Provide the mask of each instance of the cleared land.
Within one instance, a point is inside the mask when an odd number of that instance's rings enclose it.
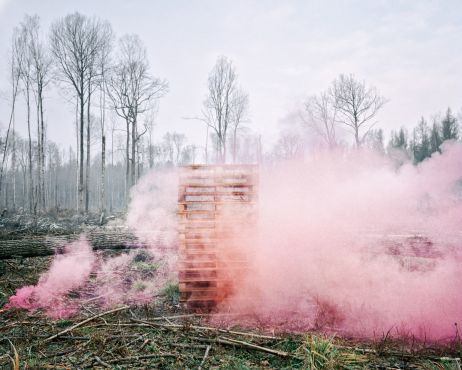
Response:
[[[212,324],[210,315],[187,312],[178,305],[178,291],[176,286],[168,286],[155,304],[138,307],[119,306],[105,311],[89,302],[83,306],[80,315],[69,320],[49,320],[39,311],[32,313],[16,310],[0,310],[0,366],[25,369],[112,368],[118,369],[153,368],[176,369],[180,368],[253,369],[332,368],[419,369],[459,369],[462,345],[458,337],[445,345],[434,345],[416,342],[413,338],[391,339],[386,335],[374,341],[364,341],[324,335],[318,332],[300,334],[260,332],[257,326],[253,330],[231,326],[229,317],[220,324],[220,320],[215,317]],[[4,305],[16,288],[36,283],[39,276],[49,266],[51,256],[2,261],[0,280],[0,305]]]

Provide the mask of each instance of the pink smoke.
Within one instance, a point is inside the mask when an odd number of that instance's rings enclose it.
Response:
[[[234,294],[220,306],[220,311],[232,311],[241,315],[240,323],[250,318],[259,325],[284,331],[314,329],[342,332],[351,335],[373,337],[389,331],[396,335],[414,335],[420,338],[439,340],[455,336],[454,323],[459,323],[462,315],[462,297],[459,291],[462,277],[462,144],[444,145],[442,154],[437,154],[417,167],[407,164],[397,170],[384,155],[363,151],[322,153],[303,161],[276,164],[260,168],[258,225],[248,244],[236,243],[239,249],[228,253],[247,256],[248,273],[240,275]],[[63,256],[56,256],[51,268],[36,285],[22,288],[10,300],[9,306],[35,310],[41,308],[52,317],[63,317],[76,312],[81,302],[67,298],[68,293],[74,290],[91,288],[90,298],[105,306],[120,303],[152,303],[167,283],[176,277],[177,197],[177,172],[171,171],[166,173],[152,172],[143,177],[133,191],[126,223],[142,241],[148,243],[150,256],[145,262],[137,262],[138,250],[112,258],[96,257],[86,241],[75,242]],[[94,272],[96,282],[88,286],[89,272]],[[241,230],[233,230],[236,236],[242,236]]]
[[[444,145],[443,154],[437,154],[417,167],[408,164],[396,171],[385,157],[370,152],[326,153],[305,161],[282,163],[260,171],[259,224],[254,238],[258,242],[241,246],[247,250],[249,269],[245,282],[236,287],[236,294],[222,305],[221,310],[229,310],[253,317],[262,325],[288,330],[320,329],[370,337],[391,331],[395,335],[411,334],[418,337],[438,340],[455,336],[455,322],[460,324],[462,316],[462,297],[460,290],[462,279],[462,260],[460,252],[462,247],[462,144]]]
[[[7,308],[19,308],[31,310],[43,309],[48,316],[55,318],[61,318],[68,317],[76,313],[79,309],[67,298],[67,294],[80,288],[88,279],[95,261],[95,257],[91,247],[85,239],[81,239],[69,244],[66,248],[64,254],[55,257],[48,271],[40,278],[36,286],[26,286],[17,290],[16,294],[10,298]]]
[[[84,238],[65,247],[65,254],[55,256],[49,270],[42,275],[36,286],[26,286],[17,290],[15,295],[11,297],[6,308],[19,308],[31,311],[42,309],[47,316],[54,318],[69,317],[78,313],[83,305],[90,302],[101,307],[108,307],[120,304],[146,304],[153,303],[168,283],[176,279],[176,253],[175,248],[176,236],[176,175],[171,171],[165,174],[149,173],[132,189],[131,200],[127,217],[127,223],[130,229],[147,248],[143,249],[135,249],[114,257],[106,256],[102,253],[94,253],[91,246]],[[94,278],[89,280],[91,272]]]

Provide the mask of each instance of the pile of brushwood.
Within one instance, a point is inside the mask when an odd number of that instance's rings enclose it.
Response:
[[[35,235],[55,235],[72,234],[80,232],[89,227],[94,226],[100,226],[111,220],[121,216],[121,214],[114,214],[110,215],[103,213],[90,213],[85,215],[76,213],[71,211],[52,211],[33,215],[32,213],[18,211],[12,212],[5,210],[0,211],[0,240],[9,239],[16,236]]]
[[[39,275],[49,266],[50,257],[40,257],[5,261],[0,276],[0,368],[27,369],[82,369],[86,368],[141,369],[151,368],[174,369],[292,369],[296,368],[311,369],[367,368],[372,369],[460,369],[459,359],[461,351],[460,341],[456,340],[444,346],[433,346],[405,338],[394,340],[387,336],[375,341],[363,341],[325,335],[315,332],[300,334],[262,332],[257,329],[241,328],[230,325],[234,320],[224,316],[223,325],[217,324],[217,316],[212,322],[210,314],[199,314],[186,311],[178,305],[178,288],[171,285],[166,288],[161,298],[151,305],[141,306],[119,306],[103,310],[89,303],[82,307],[79,315],[71,319],[61,320],[47,319],[41,311],[29,312],[1,308],[18,287],[36,283]]]

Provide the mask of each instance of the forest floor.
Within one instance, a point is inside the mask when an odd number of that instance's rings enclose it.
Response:
[[[0,369],[80,369],[89,368],[142,369],[150,368],[177,369],[338,369],[461,369],[462,344],[460,338],[444,345],[432,345],[420,343],[410,338],[393,339],[386,335],[376,340],[360,340],[325,334],[315,331],[303,333],[265,332],[257,325],[243,328],[233,324],[232,316],[221,321],[214,315],[189,312],[178,303],[179,294],[177,285],[170,285],[153,304],[141,306],[119,306],[103,309],[87,301],[80,309],[80,314],[69,319],[52,320],[39,310],[32,312],[15,309],[6,309],[5,305],[19,287],[36,284],[41,274],[49,268],[53,257],[36,257],[0,260]],[[72,217],[34,219],[26,216],[17,216],[0,219],[0,247],[3,240],[29,235],[65,234],[90,225],[97,225],[101,222],[96,215],[88,219],[79,219]]]
[[[377,369],[460,369],[460,343],[451,343],[446,346],[425,346],[409,339],[394,340],[386,337],[376,341],[364,341],[324,335],[318,332],[310,332],[302,334],[270,333],[230,326],[218,326],[211,323],[209,315],[188,312],[179,306],[177,289],[167,289],[156,304],[136,307],[120,306],[105,311],[89,304],[82,308],[81,313],[72,319],[60,320],[47,319],[41,311],[29,312],[1,308],[17,288],[36,283],[41,272],[45,271],[51,260],[50,256],[3,261],[0,273],[0,368],[27,369],[76,369],[93,368],[136,369],[156,368],[169,369],[318,369],[360,368]]]

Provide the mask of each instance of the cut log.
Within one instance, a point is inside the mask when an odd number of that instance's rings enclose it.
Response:
[[[59,253],[63,253],[66,245],[73,241],[78,240],[81,234],[70,234],[72,235],[52,236],[26,236],[20,239],[6,240],[0,240],[0,260],[5,259],[9,259],[21,257],[36,257],[53,255]],[[94,250],[142,248],[147,246],[140,241],[131,233],[127,230],[112,230],[101,230],[88,232],[83,234],[91,244]]]

